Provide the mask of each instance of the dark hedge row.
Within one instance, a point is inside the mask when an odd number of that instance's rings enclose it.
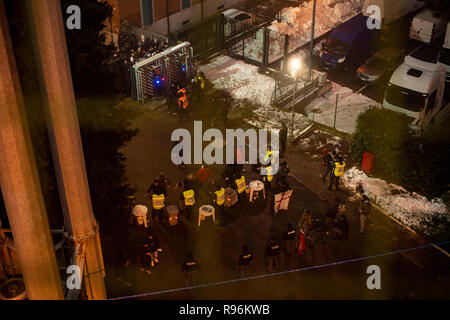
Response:
[[[352,137],[351,151],[355,162],[361,163],[363,153],[367,151],[375,155],[375,170],[388,176],[390,181],[400,184],[410,191],[414,191],[429,197],[441,197],[447,192],[450,181],[450,127],[435,127],[431,126],[425,129],[419,137],[409,126],[410,119],[405,115],[384,109],[378,109],[372,108],[358,117],[356,131]]]

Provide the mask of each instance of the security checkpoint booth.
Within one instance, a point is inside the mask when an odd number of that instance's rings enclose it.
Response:
[[[131,68],[132,97],[136,100],[144,104],[146,99],[155,99],[163,97],[167,88],[173,83],[176,82],[183,86],[187,84],[190,79],[195,73],[193,66],[193,51],[189,42],[183,42],[166,50],[148,58],[138,62]]]

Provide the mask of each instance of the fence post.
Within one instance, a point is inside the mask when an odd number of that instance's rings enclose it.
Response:
[[[242,47],[243,53],[242,51],[242,56],[245,57],[245,36],[243,36],[242,43]],[[243,29],[243,35],[245,35],[246,24],[244,24]]]
[[[282,69],[282,73],[286,73],[287,68],[286,64],[287,66],[288,47],[289,41],[289,36],[290,35],[286,34],[284,36],[284,43],[283,54]]]
[[[218,16],[217,22],[216,23],[218,24],[216,30],[217,30],[218,38],[218,47],[219,51],[224,49],[224,43],[225,39],[224,34],[224,27],[225,21],[223,13]]]
[[[336,126],[336,120],[337,114],[338,98],[338,94],[336,94],[336,103],[335,108],[334,119],[334,123],[333,127],[335,130]]]
[[[269,61],[269,47],[270,33],[269,35],[270,30],[266,28],[264,28],[263,39],[263,60],[262,62],[264,66],[267,66]]]

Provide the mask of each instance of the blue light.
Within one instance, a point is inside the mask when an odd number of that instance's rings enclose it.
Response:
[[[154,80],[156,86],[160,86],[161,84],[161,80],[159,76],[156,76]]]
[[[185,72],[186,70],[186,68],[184,64],[182,64],[181,68],[182,72]]]

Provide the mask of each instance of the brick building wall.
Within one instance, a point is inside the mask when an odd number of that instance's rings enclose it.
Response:
[[[109,0],[107,1],[118,9],[114,11],[122,23],[125,19],[129,24],[140,27],[146,27],[155,32],[164,35],[168,35],[167,8],[169,13],[169,20],[170,32],[176,31],[188,25],[201,21],[202,15],[202,4],[203,6],[203,17],[206,18],[215,14],[220,10],[230,8],[240,0],[202,0],[185,0]]]

